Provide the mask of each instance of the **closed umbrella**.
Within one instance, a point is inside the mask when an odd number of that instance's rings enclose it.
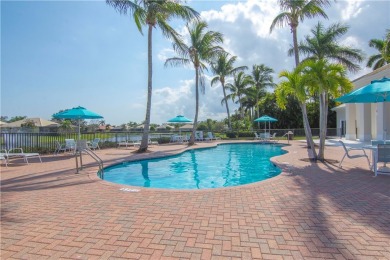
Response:
[[[256,122],[265,122],[265,132],[266,134],[267,125],[267,121],[269,124],[269,131],[270,129],[270,122],[277,122],[278,120],[267,115],[265,115],[261,117],[254,120]]]
[[[102,118],[104,117],[100,115],[85,108],[83,107],[80,106],[60,112],[53,115],[54,118],[63,119],[73,119],[78,120],[78,137],[79,141],[81,136],[80,131],[80,121],[83,119],[97,119]]]

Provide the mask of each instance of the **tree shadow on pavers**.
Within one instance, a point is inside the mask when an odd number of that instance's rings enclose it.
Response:
[[[298,224],[302,228],[302,232],[313,233],[317,236],[312,241],[306,242],[307,246],[315,247],[321,251],[319,248],[335,248],[347,258],[354,254],[358,254],[355,248],[351,245],[351,241],[365,245],[370,245],[370,241],[376,241],[375,236],[382,237],[390,235],[390,176],[384,176],[373,177],[373,172],[360,168],[356,168],[345,170],[339,168],[334,164],[317,162],[303,167],[297,167],[290,165],[283,166],[286,172],[285,177],[293,179],[293,183],[298,186],[303,195],[300,199],[305,202],[302,212],[304,217]],[[383,248],[390,245],[388,242]]]
[[[44,173],[33,173],[29,174],[6,179],[1,181],[1,189],[2,193],[4,192],[27,191],[40,190],[44,190],[57,188],[61,188],[70,186],[90,184],[91,183],[96,182],[96,180],[92,180],[85,175],[79,174],[75,174],[75,170],[70,170],[68,169],[59,171]]]

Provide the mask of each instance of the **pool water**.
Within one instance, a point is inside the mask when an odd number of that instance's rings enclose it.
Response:
[[[172,189],[203,189],[236,186],[261,181],[277,175],[282,171],[271,162],[269,158],[286,153],[280,145],[266,144],[223,144],[212,148],[190,150],[178,155],[161,158],[127,162],[111,166],[104,169],[104,174],[102,178],[107,181],[121,184],[144,187]]]

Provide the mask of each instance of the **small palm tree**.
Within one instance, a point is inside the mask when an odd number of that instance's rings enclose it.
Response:
[[[248,87],[249,86],[253,85],[253,81],[251,76],[250,75],[246,75],[244,72],[240,71],[239,73],[234,75],[233,83],[227,83],[225,87],[231,92],[231,93],[226,96],[227,99],[232,99],[234,103],[234,101],[236,97],[238,98],[239,108],[241,118],[245,117],[244,116],[244,112],[242,102],[242,97],[245,93],[245,91]]]
[[[327,59],[342,64],[351,71],[355,72],[360,69],[359,63],[363,60],[363,54],[361,50],[342,45],[338,43],[338,38],[346,34],[349,28],[350,27],[337,23],[333,24],[326,28],[319,22],[311,31],[312,36],[305,36],[305,41],[301,42],[298,47],[299,54],[303,54],[307,57],[302,61],[311,60],[316,60]],[[294,54],[294,50],[292,47],[289,51],[289,55]]]
[[[154,1],[146,0],[107,0],[105,2],[115,8],[120,14],[127,15],[128,13],[133,17],[138,29],[142,33],[142,26],[148,26],[148,84],[146,113],[145,118],[143,135],[140,147],[138,151],[141,152],[145,152],[148,147],[151,108],[152,90],[152,34],[153,28],[159,28],[165,37],[172,39],[174,41],[179,41],[180,35],[167,23],[176,17],[188,21],[194,18],[198,18],[199,14],[194,10],[188,6],[181,5],[179,0],[158,0]]]
[[[173,42],[173,49],[179,55],[176,57],[170,58],[166,60],[165,65],[180,66],[192,65],[195,70],[195,84],[196,104],[195,115],[191,138],[190,137],[189,145],[193,145],[195,141],[195,132],[197,125],[199,106],[199,83],[204,93],[205,84],[204,75],[204,70],[207,70],[207,64],[210,64],[223,50],[218,44],[223,43],[223,37],[221,33],[212,31],[207,31],[207,23],[202,21],[185,26],[189,32],[190,40],[189,44],[185,44],[183,41]]]
[[[291,29],[293,36],[293,42],[296,67],[299,63],[298,45],[297,34],[297,28],[300,21],[302,22],[306,18],[312,18],[316,16],[321,16],[325,18],[328,18],[325,12],[323,11],[322,6],[329,6],[330,4],[328,0],[279,0],[279,4],[282,11],[280,14],[275,17],[270,27],[270,33],[277,26],[283,27],[285,25],[289,25]]]
[[[314,159],[317,159],[317,156],[312,136],[312,134],[307,114],[306,102],[307,100],[307,92],[305,79],[302,75],[299,67],[290,72],[285,70],[279,74],[279,78],[282,78],[282,81],[280,82],[275,90],[276,100],[279,107],[286,110],[286,105],[288,101],[288,97],[292,96],[296,98],[299,102],[302,113],[304,129],[308,146],[310,147]]]
[[[329,95],[336,97],[340,93],[345,93],[351,90],[353,86],[351,82],[348,80],[344,66],[340,64],[330,64],[325,58],[317,61],[309,60],[300,65],[305,79],[305,83],[310,87],[312,91],[316,91],[319,95],[320,111],[320,139],[318,159],[322,161],[325,159],[324,150],[325,152],[325,142],[327,127],[329,97]]]
[[[224,97],[225,104],[227,112],[228,120],[228,126],[230,130],[231,128],[231,122],[229,108],[228,104],[228,100],[226,97],[226,90],[225,88],[226,78],[240,71],[247,69],[247,67],[246,66],[234,67],[233,63],[234,64],[237,58],[237,56],[235,56],[229,57],[229,53],[223,52],[218,57],[216,61],[211,63],[211,69],[212,73],[216,75],[211,81],[211,85],[213,85],[219,82],[221,83]]]
[[[369,57],[366,67],[372,67],[374,71],[375,70],[385,65],[390,63],[390,31],[388,28],[386,36],[384,40],[378,39],[371,39],[369,42],[369,46],[375,48],[379,53],[373,55]]]

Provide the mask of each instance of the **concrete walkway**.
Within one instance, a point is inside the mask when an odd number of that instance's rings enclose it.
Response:
[[[91,159],[83,158],[88,167],[79,174],[75,174],[75,159],[67,155],[53,156],[42,156],[43,164],[33,158],[28,166],[19,160],[12,160],[7,168],[1,165],[1,259],[224,259],[390,259],[390,176],[373,177],[365,159],[345,160],[342,170],[331,163],[314,163],[307,161],[308,151],[300,141],[294,141],[284,148],[289,152],[272,160],[284,170],[279,176],[265,181],[238,187],[203,190],[168,190],[133,187],[104,182],[96,177],[97,166]],[[107,165],[129,159],[178,153],[186,149],[186,145],[163,145],[151,147],[151,153],[133,154],[134,149],[105,149],[97,152]],[[340,160],[343,154],[342,147],[331,146],[326,148],[326,159]],[[195,147],[213,146],[216,142],[199,144]]]

